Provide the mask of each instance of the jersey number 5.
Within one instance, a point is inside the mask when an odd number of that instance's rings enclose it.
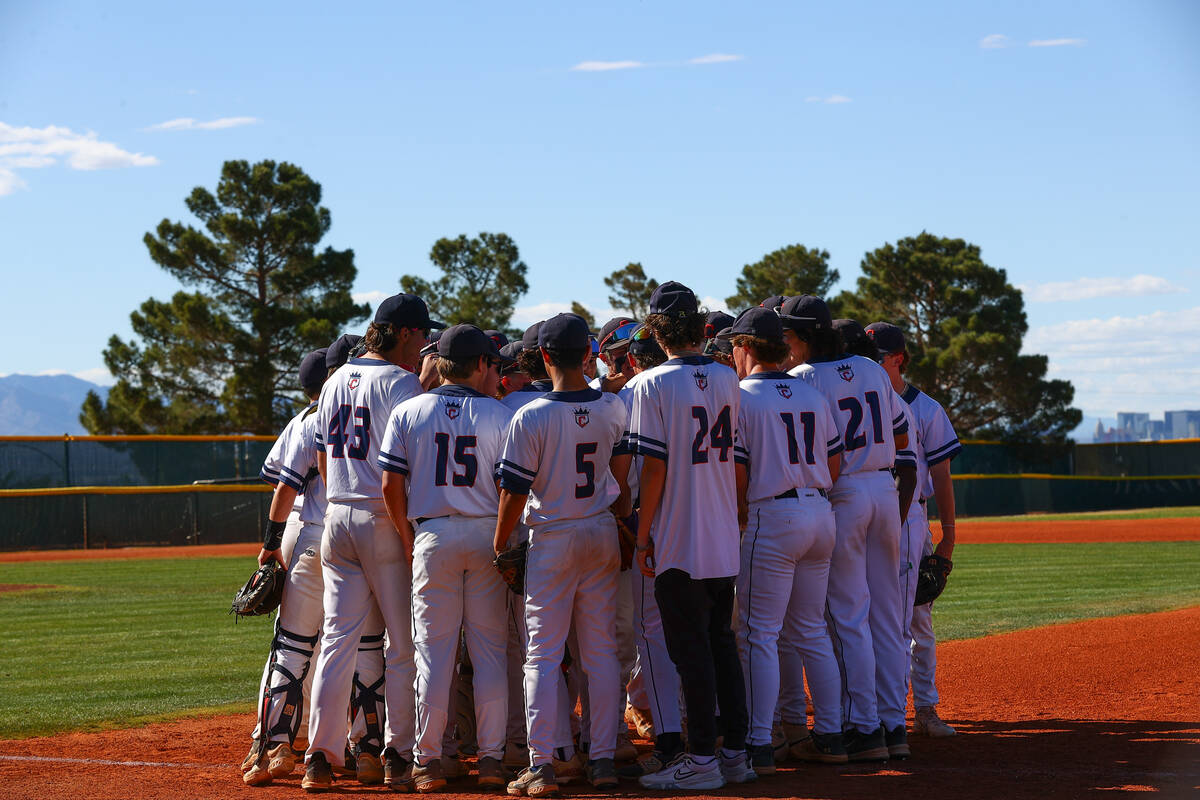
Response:
[[[463,473],[456,472],[451,476],[452,484],[457,487],[474,487],[478,471],[478,459],[472,451],[477,446],[477,437],[473,435],[461,435],[455,437],[454,456],[455,463],[463,468]],[[437,486],[447,486],[447,479],[450,444],[450,434],[443,432],[437,432],[434,437],[436,447],[435,482]]]
[[[369,409],[362,406],[352,409],[350,405],[344,403],[330,421],[328,435],[332,458],[344,458],[348,456],[354,459],[365,460],[369,449],[371,420]]]
[[[576,449],[576,459],[577,473],[584,477],[584,484],[575,486],[575,498],[582,499],[592,497],[595,492],[595,464],[587,460],[586,456],[595,455],[598,451],[598,443],[594,442],[578,443]]]

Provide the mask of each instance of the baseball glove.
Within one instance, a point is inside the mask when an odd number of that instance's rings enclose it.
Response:
[[[918,582],[913,606],[918,606],[930,603],[937,599],[945,589],[953,565],[951,560],[932,553],[921,560],[918,573]]]
[[[493,563],[503,581],[515,595],[524,595],[524,585],[528,542],[524,541],[519,544],[504,551],[495,558]]]
[[[278,562],[272,560],[257,569],[241,589],[235,595],[230,612],[240,617],[256,616],[269,614],[280,606],[286,574]]]

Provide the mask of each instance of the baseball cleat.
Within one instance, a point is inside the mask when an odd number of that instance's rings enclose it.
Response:
[[[767,776],[776,774],[775,755],[775,749],[773,745],[767,744],[749,746],[750,764],[756,775]]]
[[[418,763],[413,765],[412,772],[413,785],[417,792],[424,793],[434,792],[445,787],[447,782],[444,776],[440,759],[435,759],[423,765]]]
[[[265,742],[255,738],[247,755],[241,764],[241,771],[244,773],[251,769],[260,759],[265,750]]]
[[[328,761],[324,753],[318,751],[309,759],[301,786],[304,791],[312,793],[328,791],[332,785],[332,772]]]
[[[731,751],[722,748],[719,752],[718,759],[721,774],[727,784],[746,783],[756,780],[758,776],[751,764],[751,757],[747,750]]]
[[[379,785],[383,784],[384,774],[383,768],[380,758],[372,753],[360,752],[356,758],[355,775],[358,782],[362,785]]]
[[[552,759],[553,772],[559,785],[566,785],[585,778],[585,766],[582,758],[578,752],[566,761],[555,758]]]
[[[636,759],[638,754],[636,748],[630,740],[628,733],[628,729],[623,727],[618,732],[613,759],[617,761],[631,761]]]
[[[512,768],[521,769],[529,765],[530,761],[528,748],[526,742],[519,742],[511,741],[506,743],[502,762],[504,766]]]
[[[724,786],[725,782],[717,756],[698,757],[685,753],[675,759],[658,772],[642,776],[638,781],[644,788],[659,789],[678,789],[699,790],[716,789]]]
[[[916,710],[913,728],[913,734],[924,735],[934,738],[946,738],[955,736],[957,732],[953,727],[941,720],[933,706],[922,706]]]
[[[676,756],[668,757],[664,754],[656,750],[634,763],[620,767],[617,771],[619,776],[623,778],[639,778],[644,775],[652,774],[661,770]]]
[[[849,762],[887,762],[889,754],[883,728],[882,726],[869,733],[864,733],[855,728],[851,727],[843,733],[843,741]]]
[[[490,787],[497,788],[506,786],[503,766],[498,759],[490,757],[481,757],[478,762],[478,786],[483,787]]]
[[[885,740],[890,758],[901,760],[908,759],[911,755],[911,751],[907,741],[905,726],[902,724],[892,729],[885,731]]]
[[[643,709],[632,705],[628,705],[625,712],[625,719],[627,723],[632,724],[635,728],[639,738],[653,741],[655,737],[655,733],[652,716],[649,709]]]
[[[559,785],[556,779],[554,767],[548,763],[534,767],[526,768],[516,779],[507,785],[507,794],[511,796],[521,796],[536,797],[557,796],[559,792]]]
[[[619,783],[613,759],[609,758],[601,758],[589,761],[587,769],[588,777],[593,787],[599,789],[616,787]]]
[[[786,722],[781,722],[781,729],[784,740],[783,752],[785,756],[798,757],[798,753],[802,748],[804,743],[809,739],[811,734],[806,724],[797,724]],[[777,762],[782,761],[778,748],[775,753]]]
[[[810,736],[793,745],[790,750],[790,755],[800,761],[833,764],[845,764],[849,760],[843,741],[843,733],[822,734],[814,732]]]
[[[382,755],[383,769],[383,783],[390,790],[396,792],[413,792],[412,764],[393,748],[389,747],[384,750]]]

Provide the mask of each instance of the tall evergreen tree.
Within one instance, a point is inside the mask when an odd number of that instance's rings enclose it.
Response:
[[[636,319],[644,319],[648,311],[650,297],[659,284],[656,279],[647,277],[642,265],[636,262],[632,262],[604,278],[604,282],[611,292],[608,298],[610,304],[614,310],[627,312]]]
[[[737,292],[725,300],[734,312],[757,305],[766,297],[778,295],[789,296],[809,294],[823,297],[839,278],[838,271],[828,267],[829,252],[825,250],[811,249],[799,244],[793,244],[764,255],[760,261],[744,266],[736,284]]]
[[[299,404],[296,370],[305,353],[329,343],[350,324],[363,320],[370,308],[353,303],[350,293],[356,274],[353,250],[315,249],[332,224],[329,210],[320,206],[321,186],[296,165],[265,160],[252,165],[241,160],[224,162],[215,194],[199,186],[184,200],[188,209],[202,224],[202,229],[165,219],[143,238],[152,260],[185,285],[166,302],[151,297],[130,315],[134,338],[128,341],[112,335],[102,357],[117,381],[106,401],[89,392],[79,418],[91,434],[171,434],[278,433]]]
[[[431,317],[450,324],[471,323],[483,329],[507,330],[517,301],[529,290],[526,278],[527,266],[521,261],[516,243],[507,234],[483,232],[473,238],[461,235],[453,239],[443,238],[434,243],[429,258],[442,272],[442,276],[431,283],[415,275],[403,275],[400,280],[402,291],[422,297],[428,305]]]

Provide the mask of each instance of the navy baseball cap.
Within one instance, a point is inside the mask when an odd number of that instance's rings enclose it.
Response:
[[[694,292],[689,288],[675,281],[668,281],[655,289],[651,296],[649,306],[649,313],[680,317],[698,312],[698,303]]]
[[[481,356],[487,356],[498,360],[506,359],[489,336],[477,326],[469,324],[459,324],[446,329],[438,340],[436,348],[439,356],[456,361],[462,361]]]
[[[515,364],[516,360],[525,349],[521,341],[513,341],[499,349],[502,359],[502,372],[507,372],[512,364]]]
[[[615,346],[619,346],[617,340],[609,341],[615,331],[624,327],[632,323],[636,328],[636,320],[630,317],[624,316],[619,316],[611,319],[603,326],[598,337],[599,342],[602,350],[606,350]],[[622,345],[628,337],[628,335],[619,338]],[[627,334],[632,329],[625,329]]]
[[[445,331],[441,330],[435,330],[430,333],[427,344],[419,350],[419,357],[423,358],[429,355],[436,353],[437,349],[437,345],[441,337]]]
[[[881,354],[890,354],[905,350],[906,346],[903,331],[896,325],[882,321],[868,325],[864,333],[874,341]]]
[[[773,310],[762,307],[753,307],[742,312],[734,321],[732,325],[722,330],[718,335],[720,339],[729,339],[739,335],[746,335],[773,341],[777,340],[781,341],[783,337],[783,323],[778,314]]]
[[[863,328],[857,321],[850,319],[837,319],[832,322],[833,329],[841,333],[843,338],[844,343],[848,346],[863,339],[867,338],[867,334]]]
[[[333,369],[341,366],[349,359],[350,355],[361,343],[362,337],[354,334],[343,334],[326,348],[326,369]]]
[[[428,308],[424,300],[414,295],[401,293],[384,299],[377,308],[374,319],[375,323],[389,323],[398,329],[404,328],[417,329],[440,329],[448,327],[443,323],[429,319]]]
[[[773,310],[779,309],[788,298],[785,296],[772,296],[765,298],[759,306]]]
[[[538,335],[538,346],[549,349],[563,350],[590,349],[590,333],[586,321],[580,316],[569,313],[561,313],[542,323]]]
[[[539,333],[544,321],[540,321],[535,323],[525,330],[522,337],[521,342],[523,349],[530,350],[538,348],[539,344]]]
[[[304,390],[317,389],[323,385],[327,375],[326,356],[329,348],[321,348],[307,354],[302,361],[299,370],[299,384]]]
[[[494,330],[485,330],[484,333],[488,338],[492,340],[498,350],[509,343],[509,339],[502,331]]]
[[[810,295],[801,295],[794,297],[790,297],[783,303],[779,313],[785,323],[794,328],[807,328],[828,329],[832,327],[832,318],[825,301],[818,297]]]
[[[704,338],[713,338],[721,331],[733,324],[735,318],[724,311],[713,311],[706,315],[704,334]]]

